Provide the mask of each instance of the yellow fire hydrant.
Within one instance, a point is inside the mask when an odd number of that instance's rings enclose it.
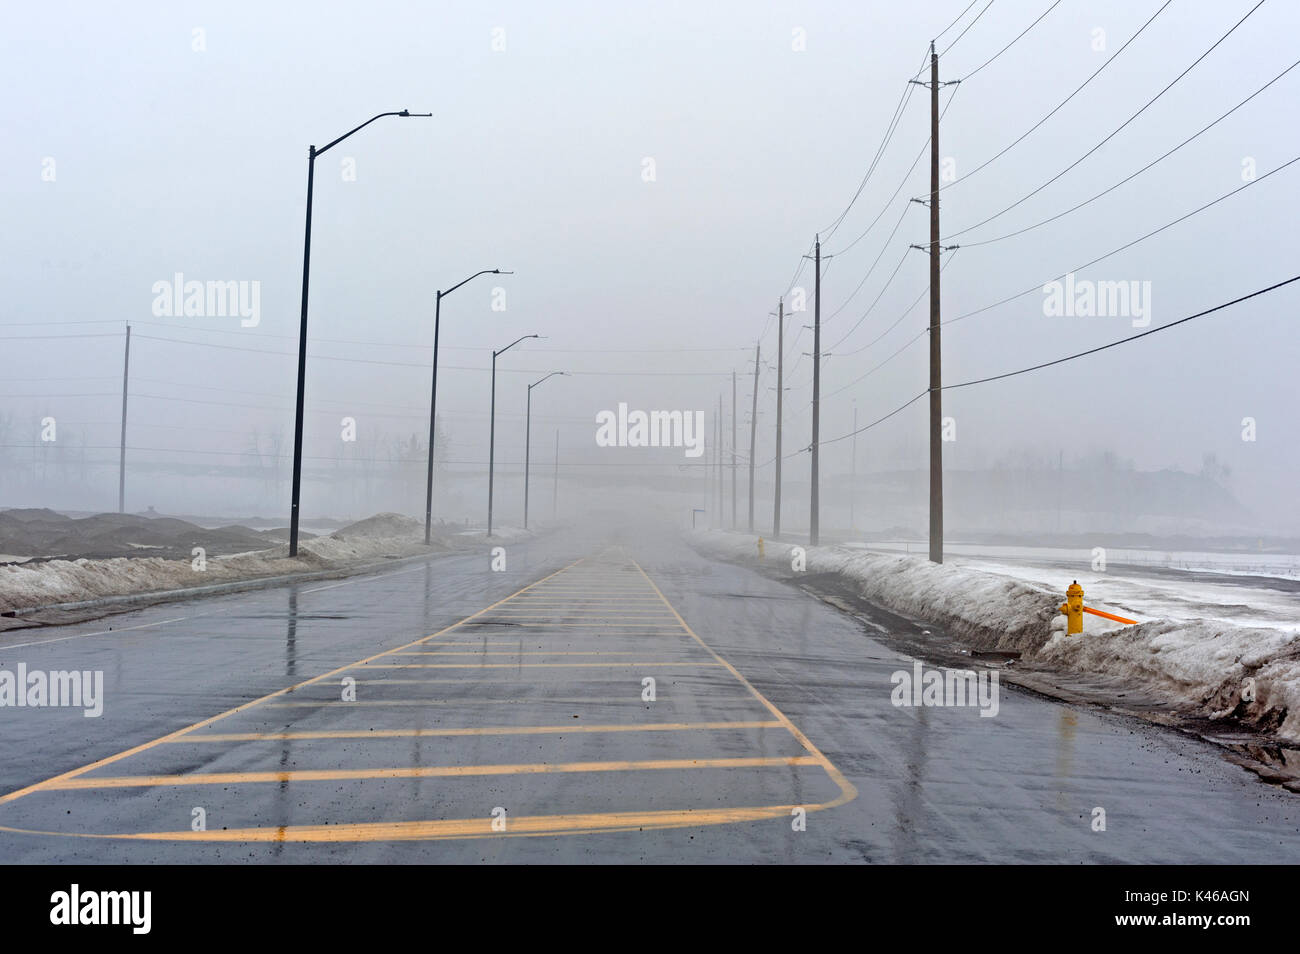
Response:
[[[765,554],[764,541],[762,537],[760,536],[757,541],[758,557],[763,560]]]
[[[1075,580],[1066,592],[1067,601],[1059,607],[1059,612],[1066,614],[1067,618],[1067,635],[1083,633],[1083,613],[1084,609],[1083,602],[1084,590]]]

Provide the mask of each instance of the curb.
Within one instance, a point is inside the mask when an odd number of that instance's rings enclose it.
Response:
[[[456,554],[456,550],[431,550],[427,553],[415,554],[381,562],[362,564],[356,566],[236,580],[198,586],[102,597],[91,600],[76,601],[17,608],[0,612],[0,618],[16,618],[47,611],[70,611],[145,603],[151,604],[207,595],[270,587],[284,583],[337,578],[363,574],[374,570],[430,558],[434,556]]]

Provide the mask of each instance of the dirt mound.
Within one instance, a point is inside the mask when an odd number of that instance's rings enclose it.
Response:
[[[20,522],[37,521],[69,521],[73,518],[45,508],[13,508],[0,510],[0,518],[10,518]]]
[[[423,532],[424,526],[420,521],[393,512],[384,512],[349,525],[331,534],[331,538],[339,540],[356,540],[374,538],[404,537]]]
[[[248,528],[230,526],[210,530],[177,518],[119,514],[102,514],[81,518],[72,518],[46,510],[12,510],[0,512],[0,552],[39,558],[55,557],[102,559],[116,557],[153,556],[174,559],[189,559],[193,547],[203,547],[210,557],[266,548],[275,539]]]

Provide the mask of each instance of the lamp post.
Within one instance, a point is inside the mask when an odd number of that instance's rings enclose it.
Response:
[[[436,391],[441,299],[475,278],[485,274],[513,274],[513,272],[493,269],[479,271],[445,291],[440,290],[436,292],[435,313],[435,330],[433,352],[433,360],[427,472],[425,545],[431,544],[431,525],[434,453],[436,423]]]
[[[304,252],[297,379],[296,404],[289,553],[290,557],[297,556],[300,509],[301,470],[304,414],[305,370],[308,319],[309,279],[314,166],[316,158],[374,121],[387,116],[412,117],[432,117],[431,113],[413,114],[406,110],[380,113],[319,149],[313,145],[309,147],[309,168],[307,186]]]
[[[533,384],[528,385],[527,394],[526,427],[525,481],[524,496],[524,529],[528,530],[529,498],[530,454],[531,428],[531,390],[553,376],[569,376],[569,372],[552,372]]]
[[[490,425],[489,482],[489,498],[488,509],[487,536],[492,537],[493,504],[494,474],[495,416],[495,393],[496,359],[522,341],[531,338],[541,338],[540,334],[524,335],[504,348],[492,352],[491,401]]]

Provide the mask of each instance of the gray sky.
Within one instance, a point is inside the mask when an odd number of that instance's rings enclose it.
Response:
[[[776,325],[768,317],[818,230],[828,232],[855,193],[932,38],[967,7],[968,0],[923,3],[170,3],[9,5],[0,47],[6,99],[0,170],[6,216],[1,409],[27,443],[45,414],[92,447],[116,447],[123,322],[133,322],[131,460],[239,461],[253,427],[291,435],[308,143],[322,145],[380,111],[410,108],[434,119],[383,119],[317,160],[313,231],[307,456],[339,456],[342,416],[382,445],[426,430],[434,292],[482,268],[514,269],[515,276],[480,278],[444,301],[439,404],[454,460],[485,461],[490,352],[525,334],[543,334],[500,359],[498,460],[521,459],[525,386],[553,369],[576,372],[536,390],[534,443],[550,449],[557,427],[572,457],[622,467],[630,460],[596,453],[594,414],[617,407],[712,410],[734,371],[750,374],[754,341],[762,334],[759,460],[771,458]],[[1292,478],[1300,459],[1293,419],[1300,284],[1150,339],[1056,368],[944,395],[958,438],[945,448],[949,467],[983,466],[1025,450],[1051,460],[1108,449],[1144,468],[1198,469],[1207,451],[1228,464],[1241,501],[1291,531],[1300,526]],[[1243,162],[1262,175],[1300,155],[1299,68],[1155,167],[1088,206],[1016,238],[975,246],[1067,210],[1148,164],[1254,92],[1295,61],[1300,6],[1269,0],[1159,100],[1084,162],[1006,214],[962,235],[941,283],[945,319],[1044,283],[1244,185]],[[1065,169],[1165,87],[1255,5],[1174,0],[1131,46],[1058,113],[985,169],[962,178],[1036,124],[1148,21],[1162,2],[1061,2],[1018,42],[956,89],[939,141],[959,180],[941,195],[945,237],[985,220]],[[887,149],[844,221],[825,239],[823,439],[886,414],[927,386],[925,337],[855,384],[926,327],[926,298],[874,344],[926,288],[926,213],[906,199],[928,192],[928,154],[907,174],[929,134],[928,90],[914,86]],[[1299,163],[1078,274],[1081,280],[1150,282],[1151,328],[1295,275]],[[955,383],[1033,364],[1135,333],[1129,317],[1047,317],[1038,291],[944,328],[944,380]],[[1050,0],[999,0],[958,40],[985,0],[939,41],[941,80],[966,78],[1051,6]],[[237,317],[156,318],[151,287],[180,271],[187,279],[260,281],[260,324],[244,329]],[[927,447],[924,400],[859,438],[860,469],[922,467]],[[810,310],[789,319],[786,451],[808,441],[811,332],[811,268],[801,271]],[[206,484],[195,507],[235,514],[272,508],[252,498],[219,504]],[[181,489],[132,485],[132,509],[156,499],[177,510]],[[46,501],[53,506],[114,507],[116,482],[82,498]],[[850,441],[823,448],[825,470],[848,471]],[[807,477],[808,455],[787,461],[788,476]],[[1257,419],[1258,440],[1242,441],[1242,417]],[[506,310],[491,309],[494,286],[506,289]]]

